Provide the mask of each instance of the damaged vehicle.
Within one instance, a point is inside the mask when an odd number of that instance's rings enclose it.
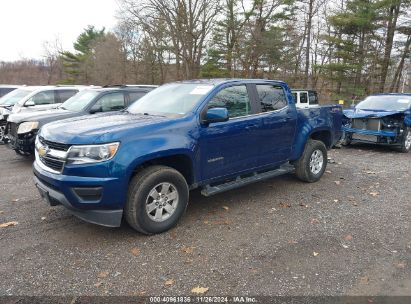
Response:
[[[378,94],[369,96],[359,103],[352,109],[344,110],[343,125],[343,132],[342,145],[348,145],[354,142],[359,142],[393,146],[403,152],[409,152],[411,148],[411,94],[406,94],[395,93],[391,94]]]
[[[12,91],[0,98],[0,144],[4,144],[8,140],[5,136],[5,129],[8,117],[11,114],[13,106],[18,102],[23,99],[34,91],[38,87],[29,86],[25,86]]]
[[[39,129],[44,125],[51,122],[93,114],[117,111],[124,109],[156,87],[157,86],[139,85],[133,85],[129,86],[119,86],[87,89],[83,90],[66,101],[62,105],[57,108],[44,111],[28,112],[19,113],[10,115],[8,119],[5,131],[5,136],[9,141],[9,147],[13,149],[17,154],[24,155],[30,155],[34,153],[34,141]]]

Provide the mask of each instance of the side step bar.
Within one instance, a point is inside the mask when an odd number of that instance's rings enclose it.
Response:
[[[230,190],[244,186],[253,183],[264,180],[281,175],[293,172],[295,170],[294,166],[287,163],[281,166],[277,169],[260,173],[255,172],[252,176],[241,178],[239,175],[235,180],[213,186],[207,185],[202,189],[201,194],[207,197],[215,194]]]

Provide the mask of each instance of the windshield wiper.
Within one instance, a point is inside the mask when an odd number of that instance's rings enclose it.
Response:
[[[66,110],[68,109],[63,106],[59,106],[61,107],[57,107],[64,110]]]
[[[153,116],[164,117],[168,117],[166,116],[157,114],[153,114],[145,112],[146,113],[142,113],[143,115],[148,116]]]

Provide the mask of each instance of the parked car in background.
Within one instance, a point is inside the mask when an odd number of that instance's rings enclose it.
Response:
[[[394,93],[390,94],[378,94],[369,96],[355,106],[355,108],[344,110],[343,127],[344,135],[342,141],[342,145],[348,145],[354,142],[361,142],[392,146],[397,148],[403,152],[409,152],[411,148],[411,94],[405,94]]]
[[[15,104],[12,109],[12,113],[17,113],[35,111],[40,111],[58,107],[62,103],[71,97],[76,94],[81,90],[86,88],[86,86],[40,86],[34,88],[33,92],[20,100]]]
[[[18,88],[20,86],[14,85],[0,85],[0,98],[14,90]]]
[[[317,106],[319,105],[319,101],[317,92],[313,90],[302,90],[295,89],[291,90],[297,107],[304,107]]]
[[[51,205],[62,204],[75,215],[89,222],[112,227],[119,226],[123,216],[134,229],[146,234],[160,233],[176,225],[188,205],[189,189],[201,188],[203,195],[208,196],[261,180],[294,171],[301,180],[308,182],[318,181],[324,173],[327,163],[327,151],[340,139],[342,111],[341,106],[326,106],[308,109],[297,109],[287,84],[279,81],[259,80],[193,80],[164,85],[150,92],[124,111],[52,122],[41,128],[36,138],[35,149],[36,159],[34,165],[35,183],[42,197]]]
[[[66,101],[56,109],[41,111],[11,114],[8,119],[6,131],[6,135],[10,141],[9,146],[19,154],[30,154],[34,153],[34,143],[38,130],[47,123],[59,120],[87,115],[121,110],[127,107],[150,91],[156,86],[136,85],[130,86],[121,86],[87,89],[83,90]]]
[[[18,102],[34,92],[38,87],[30,86],[23,86],[7,94],[0,98],[0,144],[6,143],[5,132],[5,128],[9,114],[10,114],[14,105]]]

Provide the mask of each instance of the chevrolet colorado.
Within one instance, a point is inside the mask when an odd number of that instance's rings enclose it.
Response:
[[[285,82],[269,80],[212,79],[186,81],[166,84],[150,92],[126,110],[112,114],[102,114],[92,117],[83,117],[50,123],[41,128],[35,142],[34,181],[42,197],[51,205],[62,204],[75,215],[89,222],[112,227],[119,227],[123,217],[136,230],[145,234],[159,233],[168,230],[176,224],[187,208],[190,189],[201,188],[203,195],[208,196],[254,182],[294,171],[298,178],[307,182],[317,182],[324,173],[327,162],[327,151],[340,139],[342,111],[341,106],[327,106],[297,110],[288,86]]]

